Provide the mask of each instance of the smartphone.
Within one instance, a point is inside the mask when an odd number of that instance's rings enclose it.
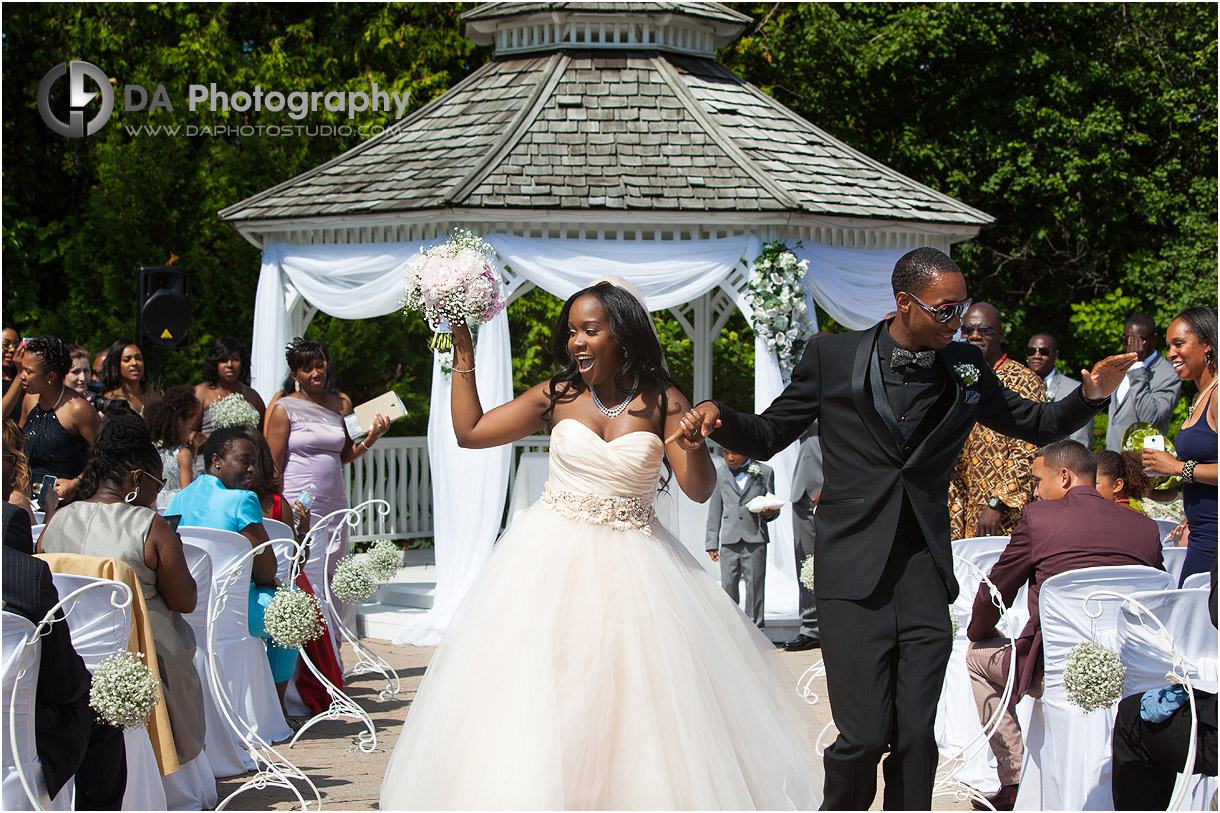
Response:
[[[166,515],[164,518],[169,524],[172,531],[176,532],[182,519],[182,515]]]
[[[1163,436],[1159,435],[1148,435],[1143,440],[1143,447],[1146,449],[1152,449],[1160,451],[1165,451],[1165,440]]]
[[[44,495],[48,496],[54,489],[57,479],[54,475],[45,475],[41,484],[38,495],[39,504],[44,506]]]

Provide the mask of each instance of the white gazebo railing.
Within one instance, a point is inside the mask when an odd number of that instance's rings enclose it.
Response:
[[[349,505],[358,505],[369,500],[383,500],[390,505],[389,513],[363,512],[351,532],[350,541],[359,542],[383,538],[408,539],[433,537],[431,473],[426,436],[386,437],[378,441],[369,452],[345,467],[346,489]],[[509,482],[510,494],[516,474],[516,462],[523,451],[546,451],[549,447],[549,436],[532,436],[515,442]]]

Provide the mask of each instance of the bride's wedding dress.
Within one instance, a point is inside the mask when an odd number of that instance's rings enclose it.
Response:
[[[557,422],[551,437],[549,478],[544,496],[506,530],[429,666],[388,765],[381,792],[380,809],[815,809],[820,805],[822,780],[796,728],[792,677],[766,637],[739,611],[676,537],[652,518],[652,501],[662,466],[664,443],[651,432],[634,432],[607,442],[575,419]]]

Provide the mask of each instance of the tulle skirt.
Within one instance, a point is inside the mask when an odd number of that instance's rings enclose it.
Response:
[[[764,635],[744,616],[676,538],[658,524],[651,531],[618,530],[569,519],[536,504],[506,531],[432,659],[388,765],[380,797],[381,809],[810,809],[820,805],[822,779],[796,728],[792,676]]]

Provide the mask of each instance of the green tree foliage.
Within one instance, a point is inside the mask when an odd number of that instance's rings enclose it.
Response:
[[[1161,328],[1185,305],[1216,302],[1216,48],[1217,8],[1211,4],[1118,4],[1004,3],[894,4],[731,3],[759,22],[721,57],[724,63],[834,136],[911,177],[997,217],[997,224],[974,240],[955,246],[955,255],[968,274],[973,298],[993,302],[1002,310],[1012,349],[1043,329],[1058,334],[1069,367],[1075,368],[1118,346],[1097,344],[1095,332],[1077,336],[1071,302],[1088,303],[1122,287],[1133,308],[1155,315]],[[1117,334],[1127,311],[1110,328]]]
[[[23,331],[50,332],[100,350],[118,336],[135,335],[137,266],[174,264],[191,268],[192,341],[188,348],[163,353],[163,382],[197,382],[208,343],[228,333],[249,343],[260,251],[215,216],[218,210],[320,164],[359,143],[358,133],[348,137],[131,134],[137,126],[338,125],[390,125],[395,114],[319,111],[298,122],[288,112],[188,109],[188,86],[213,84],[226,91],[367,91],[375,81],[381,90],[410,94],[409,112],[430,101],[483,62],[489,53],[460,36],[461,4],[113,4],[8,5],[3,9],[4,169],[4,314]],[[419,320],[394,316],[348,323],[318,317],[307,332],[331,344],[342,385],[357,401],[392,386],[398,390],[415,416],[394,429],[423,431],[430,376],[429,333]],[[35,93],[44,72],[66,59],[82,59],[107,70],[117,95],[114,113],[102,131],[85,139],[67,139],[51,133],[38,116]],[[159,84],[168,89],[174,110],[124,111],[123,87],[142,84],[151,96]]]

